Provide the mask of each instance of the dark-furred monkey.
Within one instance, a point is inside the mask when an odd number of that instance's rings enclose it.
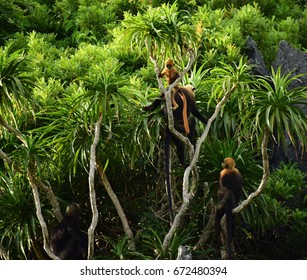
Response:
[[[218,194],[218,201],[215,220],[215,242],[220,244],[221,224],[221,220],[225,213],[226,216],[226,232],[227,236],[226,243],[227,259],[231,259],[231,255],[232,251],[231,247],[235,226],[235,220],[232,211],[238,204],[240,197],[241,199],[243,182],[241,174],[235,166],[236,164],[233,158],[227,157],[229,158],[225,158],[222,164],[222,170],[220,173],[219,185]]]
[[[195,117],[204,123],[208,120],[199,112],[196,106],[194,87],[187,85],[189,86],[179,87],[174,91],[174,99],[178,105],[177,109],[173,110],[174,124],[176,130],[184,135],[189,138],[190,141],[194,146],[196,142],[196,126]],[[185,144],[179,139],[173,135],[166,125],[165,132],[165,143],[164,147],[165,165],[165,177],[168,195],[169,205],[170,217],[171,223],[174,218],[172,207],[171,185],[170,180],[170,143],[173,142],[176,146],[178,158],[180,165],[186,167],[185,158]],[[143,108],[145,111],[149,111],[153,110],[158,107],[161,103],[165,101],[164,93],[162,93],[159,98],[155,99],[152,104]],[[165,105],[163,109],[165,117],[167,116]]]
[[[55,227],[51,233],[50,240],[50,245],[51,249],[56,256],[63,260],[70,260],[81,259],[85,260],[87,257],[87,248],[88,240],[87,235],[80,230],[80,207],[78,203],[73,203],[67,206],[66,213],[62,221]]]

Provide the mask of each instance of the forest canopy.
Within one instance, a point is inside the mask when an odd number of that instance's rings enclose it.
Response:
[[[214,247],[214,231],[212,221],[215,210],[221,165],[225,157],[233,157],[243,178],[243,197],[235,211],[236,227],[233,245],[236,259],[307,259],[307,253],[302,244],[307,244],[307,195],[306,174],[295,161],[287,160],[276,165],[271,163],[275,150],[286,151],[290,145],[299,159],[306,153],[307,118],[300,106],[306,106],[307,94],[306,87],[290,88],[290,83],[303,77],[271,68],[277,54],[280,41],[285,40],[293,47],[303,52],[307,50],[307,6],[304,0],[252,1],[233,1],[215,0],[209,1],[61,0],[0,1],[0,255],[2,259],[49,259],[54,257],[49,245],[49,233],[62,220],[67,205],[76,202],[81,207],[80,228],[89,234],[90,259],[176,259],[179,246],[189,246],[194,259],[221,259]],[[164,164],[164,130],[168,123],[159,109],[147,113],[143,109],[162,93],[171,94],[164,79],[158,76],[169,56],[175,61],[176,68],[181,74],[178,85],[194,85],[198,111],[208,119],[208,124],[196,121],[198,141],[194,149],[187,144],[189,162],[186,169],[180,166],[174,148],[171,157],[171,175],[175,221],[169,224],[167,193],[165,189]],[[270,76],[253,76],[246,46],[247,38],[253,38],[262,54]]]

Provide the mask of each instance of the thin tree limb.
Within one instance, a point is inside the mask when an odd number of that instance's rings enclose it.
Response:
[[[100,175],[100,178],[109,196],[112,201],[121,221],[125,233],[131,240],[131,244],[130,242],[129,247],[131,250],[135,250],[135,245],[134,238],[132,230],[131,230],[126,216],[117,196],[113,190],[109,182],[102,165],[98,160],[97,165],[97,169]]]
[[[15,135],[22,143],[26,145],[26,143],[21,132],[18,130],[12,127],[5,121],[1,115],[0,116],[0,124],[9,132]]]
[[[213,228],[214,224],[216,211],[213,199],[211,199],[210,202],[210,207],[211,209],[208,222],[201,236],[196,244],[193,249],[194,250],[202,250],[204,245],[207,241],[209,239],[210,233]]]
[[[50,203],[52,207],[53,213],[58,221],[61,221],[63,218],[63,216],[60,209],[59,204],[57,200],[55,195],[50,186],[48,186],[41,181],[40,180],[36,180],[36,184],[45,192]],[[13,167],[15,171],[21,174],[23,174],[23,172],[19,167],[19,166],[14,165],[14,163],[12,159],[5,153],[0,149],[0,157],[4,159],[6,161],[8,165]]]
[[[38,187],[45,192],[46,196],[52,207],[52,211],[55,217],[58,221],[61,221],[63,218],[58,201],[51,187],[45,184],[40,180],[36,180]]]
[[[40,224],[42,230],[43,236],[44,249],[50,258],[55,260],[59,259],[51,250],[49,244],[49,235],[47,226],[42,214],[41,210],[41,206],[39,194],[34,174],[35,174],[31,167],[28,167],[27,171],[27,175],[32,191],[36,209],[36,214]]]
[[[98,221],[98,212],[96,200],[96,195],[94,183],[95,170],[96,160],[96,148],[99,141],[100,132],[100,128],[102,120],[102,115],[101,113],[97,122],[96,121],[95,129],[94,138],[93,142],[91,146],[91,157],[90,161],[89,180],[89,193],[92,212],[92,219],[91,224],[88,230],[88,259],[92,259],[94,255],[94,235],[95,231]]]
[[[263,174],[262,179],[257,190],[249,195],[247,199],[243,201],[242,201],[240,205],[233,209],[233,213],[238,213],[242,211],[244,209],[258,196],[264,191],[267,185],[270,173],[269,169],[269,165],[268,150],[267,151],[269,138],[270,135],[268,127],[264,128],[263,138],[261,146],[262,160],[263,170]]]
[[[0,256],[5,260],[9,260],[9,252],[5,250],[3,246],[2,245],[1,243],[0,246]]]

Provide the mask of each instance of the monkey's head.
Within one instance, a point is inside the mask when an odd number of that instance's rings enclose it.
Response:
[[[196,91],[195,87],[189,84],[182,87],[182,88],[186,89],[190,94],[194,99],[195,97],[195,89]]]
[[[68,205],[66,209],[66,216],[79,217],[80,215],[80,205],[77,203],[72,203]]]
[[[171,70],[175,64],[173,60],[169,58],[165,61],[165,67],[169,70]]]
[[[189,85],[183,86],[192,92],[195,92],[196,88],[192,85],[188,84]]]
[[[236,164],[233,158],[229,157],[228,157],[226,158],[225,158],[222,164],[222,168],[227,169],[231,169],[235,168],[235,164]]]

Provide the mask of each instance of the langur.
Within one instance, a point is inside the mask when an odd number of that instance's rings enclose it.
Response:
[[[187,137],[193,145],[195,145],[196,139],[196,126],[195,117],[204,123],[208,120],[200,113],[196,106],[195,93],[195,88],[189,85],[186,86],[177,88],[174,93],[174,99],[178,105],[177,109],[173,110],[174,124],[175,129]],[[185,144],[179,139],[173,135],[167,126],[165,129],[165,143],[164,147],[165,167],[165,177],[168,195],[169,204],[170,220],[172,224],[174,217],[172,206],[171,184],[170,181],[170,143],[173,142],[176,146],[179,163],[181,166],[186,167],[187,165],[185,162]],[[164,93],[162,93],[159,98],[155,99],[153,103],[143,108],[143,110],[147,111],[151,111],[158,107],[161,103],[165,101]],[[167,119],[167,114],[165,106],[163,110],[165,116]]]
[[[226,243],[227,259],[231,259],[231,247],[235,226],[235,220],[232,211],[238,204],[239,199],[241,198],[243,181],[240,173],[236,167],[235,169],[235,162],[233,158],[228,157],[223,160],[222,167],[223,169],[220,173],[219,185],[218,194],[218,203],[216,212],[215,223],[215,242],[218,242],[220,245],[221,224],[221,220],[226,213],[226,232],[227,236]]]
[[[63,219],[53,230],[50,237],[50,245],[51,249],[56,256],[63,260],[72,260],[81,259],[85,260],[87,257],[87,248],[88,240],[87,235],[81,232],[80,227],[80,207],[78,203],[73,203],[67,206],[66,213]]]
[[[165,66],[159,76],[160,78],[165,76],[169,86],[174,83],[176,79],[180,76],[178,71],[177,70],[174,66],[175,64],[172,59],[171,60],[170,58],[165,61]],[[173,109],[174,110],[178,108],[178,104],[176,102],[174,97],[175,93],[178,88],[178,86],[175,86],[172,91],[171,94],[171,98]]]

